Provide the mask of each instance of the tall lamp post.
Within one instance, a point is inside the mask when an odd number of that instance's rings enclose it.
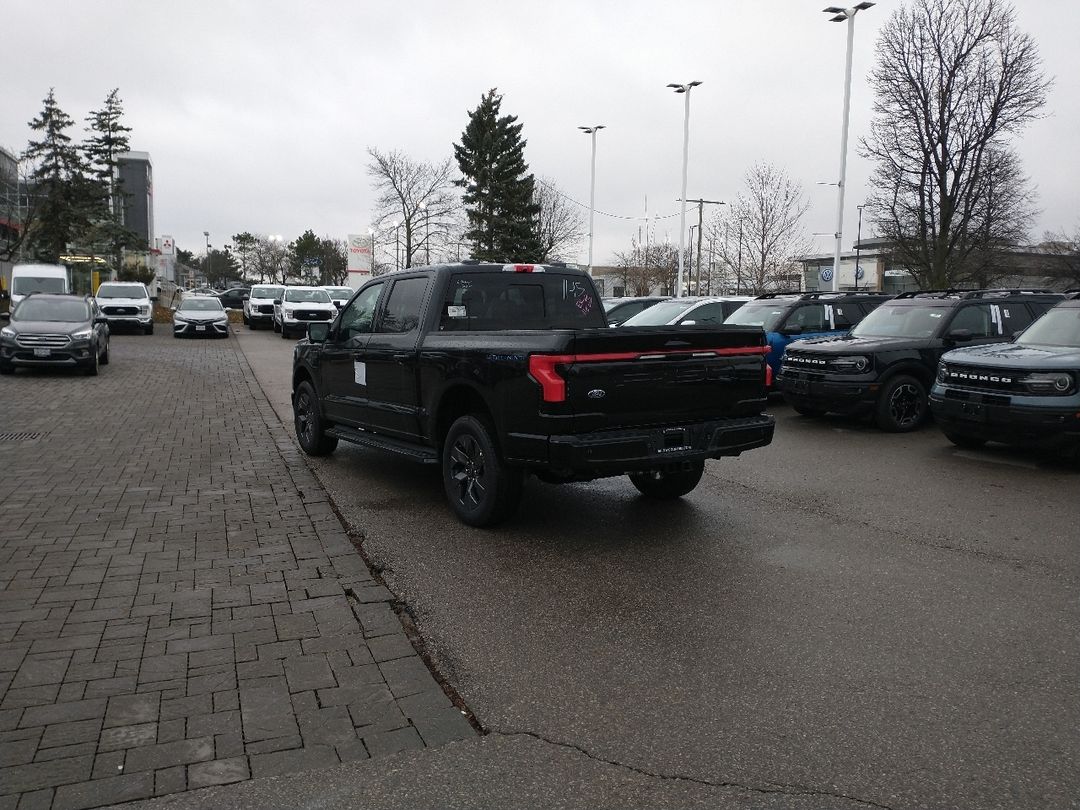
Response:
[[[594,218],[595,210],[595,178],[596,156],[596,135],[599,130],[605,128],[605,125],[594,125],[589,127],[579,125],[578,129],[591,136],[591,158],[590,181],[590,202],[588,264],[588,272],[591,277],[593,271]]]
[[[681,196],[682,200],[680,218],[680,239],[678,259],[678,274],[677,285],[675,293],[676,297],[682,297],[683,293],[684,271],[684,260],[686,225],[685,221],[686,213],[686,197],[688,158],[690,99],[690,92],[693,87],[700,85],[702,81],[693,81],[686,84],[669,83],[667,87],[674,89],[675,93],[685,95],[684,130]]]
[[[421,202],[418,207],[424,212],[425,232],[424,247],[425,245],[425,265],[430,266],[430,216],[427,202]]]
[[[696,266],[695,262],[692,258],[690,264],[687,270],[687,279],[688,283],[692,283],[694,278],[694,271]],[[691,247],[691,258],[693,255],[694,230],[700,227],[692,224],[689,228],[688,235],[688,240]],[[696,288],[693,295],[699,295],[700,293]],[[700,273],[698,278],[700,282]]]
[[[825,8],[823,12],[836,15],[830,18],[830,22],[844,22],[848,23],[843,110],[839,181],[838,189],[837,217],[832,285],[834,291],[839,290],[839,268],[842,245],[842,236],[849,118],[854,28],[855,17],[859,11],[866,10],[876,4],[865,0],[850,8],[832,6]]]
[[[207,284],[210,284],[211,260],[209,236],[209,232],[204,230],[204,235],[206,242],[206,270]]]
[[[861,224],[864,204],[857,205],[858,215],[858,223],[855,247],[856,252],[855,275],[855,291],[859,290],[861,239]]]

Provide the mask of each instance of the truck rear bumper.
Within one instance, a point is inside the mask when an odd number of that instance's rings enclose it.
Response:
[[[586,434],[561,436],[541,436],[511,433],[508,437],[507,460],[513,464],[530,467],[543,467],[560,473],[589,477],[597,477],[664,468],[707,459],[738,455],[744,451],[768,445],[772,441],[775,424],[773,416],[762,415],[752,417],[716,420],[675,426],[594,432]]]

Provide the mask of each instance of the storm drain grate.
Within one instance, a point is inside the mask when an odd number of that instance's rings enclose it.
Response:
[[[0,441],[30,441],[42,438],[45,434],[41,432],[6,432],[0,434]]]

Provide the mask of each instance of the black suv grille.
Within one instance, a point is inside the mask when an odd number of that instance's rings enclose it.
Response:
[[[294,318],[297,320],[311,321],[330,320],[332,317],[331,313],[325,311],[313,310],[299,310],[294,313]]]
[[[1014,370],[1003,370],[947,364],[945,368],[945,376],[944,383],[951,387],[985,391],[1010,392],[1023,391],[1024,387],[1018,382],[1025,374]]]
[[[112,315],[121,316],[138,314],[138,307],[130,306],[105,306],[101,308],[105,315]]]
[[[273,305],[268,305],[264,304],[262,305],[258,305],[257,308],[258,313],[263,314],[273,314],[274,310]]]

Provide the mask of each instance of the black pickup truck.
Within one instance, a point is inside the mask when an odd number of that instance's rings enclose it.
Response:
[[[331,323],[313,323],[295,349],[292,389],[296,432],[302,449],[312,456],[332,452],[340,440],[397,453],[425,464],[440,464],[448,502],[463,523],[490,526],[512,515],[519,503],[526,472],[555,484],[626,474],[644,496],[675,499],[691,491],[702,478],[705,459],[736,455],[771,443],[775,421],[765,413],[765,335],[759,327],[733,327],[609,329],[593,280],[580,269],[561,265],[464,263],[406,270],[374,279],[358,290]]]

